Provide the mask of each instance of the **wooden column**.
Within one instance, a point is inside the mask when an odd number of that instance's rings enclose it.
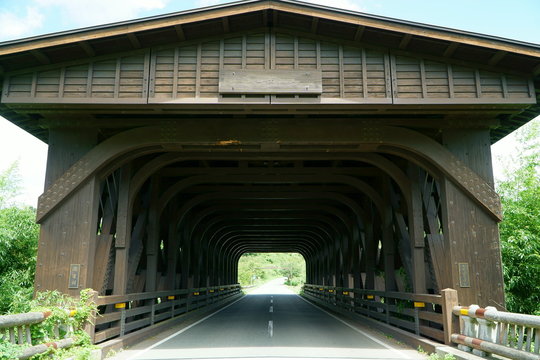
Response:
[[[176,270],[177,266],[179,249],[178,238],[178,234],[175,222],[170,221],[168,225],[168,238],[167,261],[167,281],[169,289],[176,289],[176,276],[177,278]],[[176,212],[176,203],[173,203],[169,212],[169,218]]]
[[[97,219],[99,204],[99,190],[98,179],[94,177],[67,199],[52,213],[42,220],[38,248],[37,265],[35,279],[35,290],[39,291],[50,290],[57,290],[72,296],[78,296],[81,289],[91,287],[93,283],[93,271],[97,231]]]
[[[384,207],[381,221],[382,233],[382,242],[384,262],[385,291],[396,291],[395,268],[395,249],[394,238],[395,236],[393,228],[393,213],[391,201],[391,192],[393,191],[390,178],[386,177],[384,181],[385,186],[384,187],[386,191],[383,191]]]
[[[131,164],[127,164],[121,169],[120,174],[119,193],[117,217],[117,229],[115,243],[115,261],[114,278],[113,295],[123,295],[127,293],[129,266],[128,261],[131,233],[131,211],[129,201],[129,195],[132,171]]]
[[[425,247],[424,234],[422,200],[421,190],[420,171],[416,165],[408,163],[408,174],[411,181],[411,200],[408,206],[408,223],[412,263],[412,282],[413,292],[424,294],[427,292],[426,286],[424,248]]]
[[[150,181],[150,203],[148,216],[147,233],[148,234],[146,248],[146,281],[145,292],[152,292],[157,290],[157,272],[159,244],[159,221],[157,208],[159,197],[159,179],[155,176],[153,176]]]
[[[38,252],[35,285],[36,291],[51,290],[57,290],[75,296],[79,294],[80,289],[91,287],[93,283],[93,271],[97,231],[97,220],[99,204],[99,179],[93,176],[61,204],[50,214],[41,221],[40,238],[38,246]],[[56,180],[62,176],[74,163],[97,144],[97,131],[92,129],[81,130],[52,128],[49,131],[49,144],[45,185],[45,190]]]
[[[446,279],[445,283],[441,284],[441,288],[449,287],[457,289],[460,303],[464,305],[477,304],[482,307],[494,306],[500,309],[504,306],[503,278],[498,227],[497,221],[483,210],[475,201],[468,196],[452,182],[445,178],[441,181],[442,209],[443,215],[444,235],[447,251],[444,259],[437,259],[441,261],[448,261],[451,269],[451,279]],[[489,130],[469,130],[448,130],[443,133],[443,141],[445,146],[474,171],[489,183],[493,184],[489,135]]]

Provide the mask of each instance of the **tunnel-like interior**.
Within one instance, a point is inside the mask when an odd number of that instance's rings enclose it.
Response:
[[[117,279],[120,252],[114,250],[115,243],[109,241],[110,254],[97,269],[103,269],[93,281],[103,284],[98,290],[102,294],[122,293],[116,287],[124,285],[126,294],[171,289],[195,288],[237,283],[239,258],[245,253],[266,252],[297,252],[306,260],[306,283],[331,286],[403,291],[438,292],[437,270],[431,260],[433,252],[439,251],[436,241],[428,241],[429,234],[439,234],[441,230],[438,184],[429,173],[413,163],[395,155],[370,153],[342,154],[288,154],[270,156],[245,154],[219,155],[197,154],[188,158],[186,154],[167,152],[140,156],[109,174],[101,183],[98,220],[100,236],[118,237],[124,211],[131,235],[125,284]],[[411,211],[419,211],[429,220],[421,231],[422,247],[411,246]],[[410,192],[411,178],[420,186],[418,209],[414,210]],[[118,199],[128,196],[130,208],[117,208]],[[129,192],[122,184],[130,183]],[[421,262],[413,265],[414,256]]]

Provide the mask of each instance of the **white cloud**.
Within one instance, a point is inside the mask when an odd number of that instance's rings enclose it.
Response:
[[[108,0],[35,0],[35,3],[42,7],[46,8],[56,7],[62,18],[77,26],[84,26],[108,23],[122,20],[126,20],[136,18],[140,12],[161,9],[165,7],[170,0],[118,0],[114,1]]]
[[[12,12],[4,11],[5,12],[0,11],[0,41],[2,41],[22,37],[33,33],[35,29],[39,28],[43,23],[44,17],[36,7],[27,7],[25,13],[21,15]]]

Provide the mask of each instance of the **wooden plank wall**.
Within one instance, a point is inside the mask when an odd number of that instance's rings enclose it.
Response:
[[[379,50],[279,32],[268,31],[215,39],[193,43],[164,46],[105,58],[95,58],[85,62],[48,66],[29,71],[9,74],[4,82],[2,103],[186,103],[251,102],[296,102],[315,101],[323,103],[466,104],[471,103],[535,103],[534,89],[531,80],[503,73],[489,72],[481,69],[393,53],[391,50]],[[254,94],[219,94],[219,71],[236,69],[257,70],[273,69],[300,70],[318,70],[322,71],[323,91],[321,95],[307,94],[278,94],[274,95]]]

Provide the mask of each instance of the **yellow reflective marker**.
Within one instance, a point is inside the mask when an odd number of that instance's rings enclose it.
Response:
[[[124,309],[126,307],[126,303],[117,303],[116,305],[115,303],[115,308],[118,309]]]
[[[323,288],[319,288],[320,291],[323,291]]]
[[[461,309],[460,310],[460,314],[463,315],[468,316],[468,310],[467,308],[463,308]]]
[[[214,290],[209,290],[210,293],[214,293]]]
[[[196,295],[199,295],[199,292],[195,292],[192,294]]]
[[[333,289],[329,289],[328,292],[332,293],[335,291]]]
[[[425,303],[421,302],[414,302],[414,307],[417,308],[421,308],[425,307]]]
[[[175,296],[167,296],[167,299],[170,300],[174,300],[175,298]]]
[[[367,299],[374,299],[374,296],[372,295],[367,295],[367,297],[366,295]]]
[[[222,288],[220,288],[220,291],[224,291],[224,289]]]
[[[349,295],[349,292],[347,291],[343,291],[343,295]]]

